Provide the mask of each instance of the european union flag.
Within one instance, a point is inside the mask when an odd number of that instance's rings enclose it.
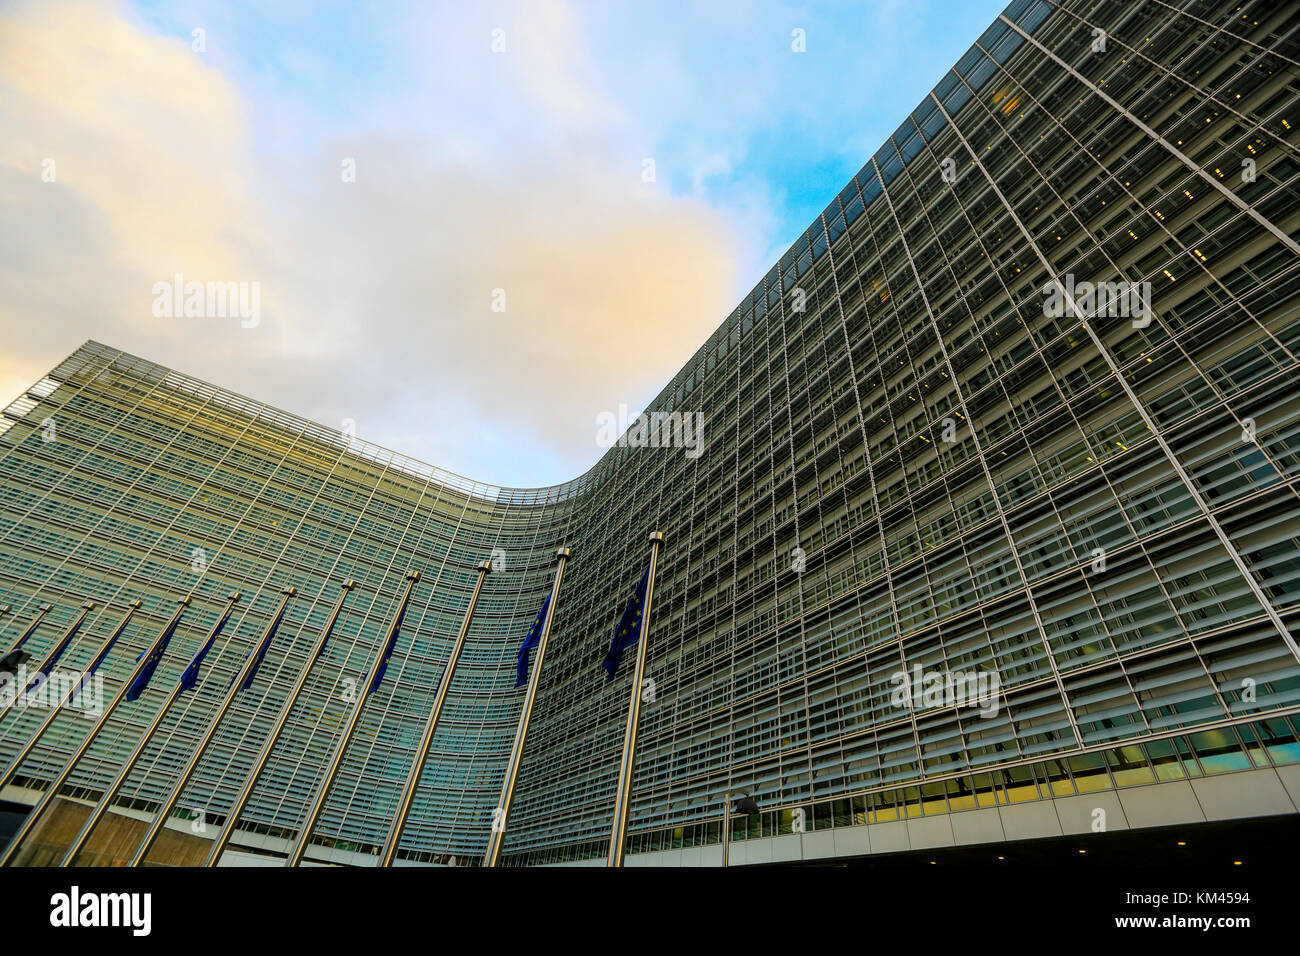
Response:
[[[400,609],[392,627],[391,633],[383,652],[383,656],[370,687],[366,693],[373,693],[378,690],[382,682],[397,641],[403,619],[409,603],[404,602]]]
[[[137,700],[147,687],[179,623],[179,616],[174,617],[156,643],[143,668],[132,683],[126,695],[126,700]],[[137,662],[144,656],[143,650],[136,658]]]
[[[628,603],[617,627],[609,650],[602,665],[607,671],[606,684],[614,679],[624,650],[635,645],[640,637],[642,626],[642,615],[649,573],[648,567],[640,581],[633,596]]]
[[[204,645],[200,648],[183,673],[180,680],[180,691],[185,691],[194,687],[198,680],[200,665],[212,647],[217,637],[229,619],[230,612],[226,612],[212,631]]]
[[[539,645],[541,634],[549,606],[550,594],[548,593],[542,604],[537,616],[527,635],[525,640],[518,653],[517,660],[517,676],[515,688],[523,687],[528,681],[529,659],[529,651]]]
[[[287,606],[287,602],[282,604],[280,609],[259,646],[255,651],[255,660],[240,688],[245,691],[251,687],[259,667],[262,662],[280,624]]]

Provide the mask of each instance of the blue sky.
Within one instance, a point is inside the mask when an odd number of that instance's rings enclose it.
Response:
[[[720,211],[742,218],[757,195],[769,205],[771,218],[760,248],[734,293],[742,295],[811,221],[1004,8],[1002,0],[904,0],[803,3],[597,2],[571,4],[594,93],[624,109],[632,130],[619,130],[656,161],[659,183],[675,194],[703,196]],[[425,97],[415,99],[427,112],[393,109],[429,83],[421,53],[438,57],[448,46],[489,48],[491,29],[510,25],[517,4],[463,1],[450,3],[136,3],[141,21],[160,34],[187,37],[197,24],[207,32],[210,59],[233,78],[253,106],[266,150],[291,152],[344,133],[369,134],[380,128],[435,140],[448,133],[487,145],[546,140],[557,132],[524,115],[513,84],[501,83],[490,91],[498,111],[479,116],[447,115]],[[791,51],[795,29],[804,30],[806,53]],[[473,72],[474,84],[500,79]],[[477,66],[492,68],[491,57],[479,56]]]
[[[353,421],[359,436],[481,480],[506,485],[546,484],[571,478],[598,460],[593,417],[622,403],[641,408],[1001,11],[1001,2],[591,2],[543,0],[406,4],[55,2],[0,10],[12,70],[0,66],[1,123],[18,132],[0,153],[0,214],[21,220],[37,247],[23,267],[0,265],[0,331],[16,345],[0,369],[0,388],[16,393],[87,337],[94,337],[331,425]],[[217,321],[161,322],[149,314],[143,290],[178,271],[199,279],[259,281],[266,315],[255,330]],[[56,153],[63,171],[55,188],[33,186],[32,172]],[[75,290],[35,286],[32,275],[83,277]],[[352,160],[357,181],[340,184],[339,164]],[[501,315],[487,306],[499,288],[509,304]],[[803,31],[806,52],[791,49],[795,30]]]

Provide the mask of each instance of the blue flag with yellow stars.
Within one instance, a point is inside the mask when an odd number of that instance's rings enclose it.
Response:
[[[230,617],[230,612],[226,612],[210,634],[206,642],[195,655],[183,673],[180,680],[180,691],[192,689],[197,683],[201,664]]]
[[[642,630],[642,615],[648,579],[648,567],[640,581],[633,596],[628,603],[617,627],[609,650],[602,665],[607,671],[606,683],[613,681],[624,650],[637,644]]]
[[[256,674],[277,631],[287,608],[287,603],[283,603],[280,609],[260,644],[254,651],[249,651],[250,655],[255,654],[255,661],[240,686],[240,690],[248,690],[253,684]],[[234,682],[234,676],[230,682]]]
[[[378,690],[383,680],[389,662],[394,651],[401,625],[409,602],[404,602],[399,611],[384,649],[383,656],[370,687],[366,693],[373,693]]]
[[[523,687],[528,682],[529,658],[529,651],[538,646],[543,626],[550,602],[550,594],[548,593],[526,638],[518,653],[517,660],[517,676],[515,688]]]
[[[156,643],[143,668],[132,683],[126,695],[126,700],[132,701],[138,699],[147,687],[179,623],[179,616],[175,616],[171,621],[164,632]],[[142,651],[135,660],[139,661],[146,652]]]

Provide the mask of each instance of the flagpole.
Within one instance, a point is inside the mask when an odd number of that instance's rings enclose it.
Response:
[[[52,605],[47,603],[39,606],[37,615],[30,624],[26,628],[10,650],[5,655],[5,659],[21,649],[23,645],[34,633],[44,618],[52,609]]]
[[[52,666],[63,653],[80,628],[90,611],[94,609],[96,605],[93,601],[87,601],[83,603],[81,612],[56,643],[50,648],[34,670],[39,673],[44,672],[47,667]]]
[[[331,634],[348,594],[357,585],[354,579],[347,579],[341,586],[341,593],[322,631],[309,652],[307,663],[303,668],[265,739],[261,749],[246,777],[240,791],[227,814],[225,825],[220,829],[204,862],[204,867],[214,867],[233,835],[239,818],[246,806],[269,757],[307,681],[312,667],[320,655]]]
[[[28,638],[33,634],[40,624],[45,616],[52,610],[52,604],[46,603],[39,606],[37,615],[24,631],[11,650],[18,650]]]
[[[407,821],[444,704],[446,700],[457,663],[462,651],[486,575],[491,571],[491,561],[479,562],[477,579],[471,594],[469,604],[436,691],[434,700],[407,777],[394,819],[381,851],[379,867],[388,867],[392,865]]]
[[[729,791],[724,795],[724,821],[723,819],[721,867],[729,867],[730,817],[730,799],[731,795]]]
[[[531,673],[498,804],[495,812],[483,865],[487,867],[497,867],[505,835],[508,815],[512,802],[524,746],[539,683],[544,656],[566,563],[572,552],[567,546],[556,551],[557,568],[547,607],[546,615],[539,638]]]
[[[0,859],[0,867],[9,865],[45,808],[52,802],[80,759],[89,749],[98,734],[137,678],[149,664],[149,659],[192,601],[188,596],[178,601],[180,606],[166,625],[137,660],[132,672],[124,681],[121,687],[67,763],[34,805],[11,839]],[[8,784],[40,735],[47,729],[59,711],[55,707],[25,747],[14,758],[0,780],[0,788]]]
[[[607,866],[612,867],[623,867],[627,827],[629,816],[642,687],[649,640],[649,632],[658,556],[665,537],[661,531],[655,531],[650,533],[651,552],[644,607],[637,644],[637,655],[631,690],[629,711],[627,720]]]
[[[21,764],[31,752],[41,736],[59,714],[61,709],[76,693],[78,688],[71,687],[55,707],[51,707],[46,717],[13,759],[0,778],[0,789],[7,785]],[[124,630],[135,612],[142,604],[137,598],[128,604],[128,611],[111,634],[101,646],[87,671],[85,680],[97,669],[113,645]]]
[[[34,669],[35,673],[42,673],[61,656],[89,613],[96,605],[92,602],[88,601],[83,604],[82,611],[57,642],[52,646]],[[16,670],[12,686],[14,694],[13,699],[7,702],[0,711],[0,720],[2,720],[16,704],[20,695],[25,693],[30,685],[30,680],[24,681],[24,687],[18,687]]]
[[[179,678],[177,683],[128,757],[116,777],[103,793],[59,863],[61,867],[70,866],[88,841],[91,833],[107,811],[174,702],[186,688]],[[206,637],[205,642],[213,639],[240,598],[238,591],[228,594],[228,603]]]
[[[370,668],[365,682],[355,702],[326,769],[324,777],[285,864],[289,867],[298,867],[307,850],[311,835],[324,808],[328,795],[343,759],[346,748],[358,725],[360,716],[382,666],[387,664],[386,651],[390,656],[392,652],[388,645],[393,641],[403,619],[415,585],[421,578],[420,572],[412,570],[406,574],[407,585],[403,596],[385,639]]]
[[[228,710],[248,675],[260,662],[259,648],[271,639],[283,616],[289,602],[297,593],[295,587],[289,586],[281,590],[283,597],[278,609],[265,630],[260,641],[251,648],[242,666],[230,685],[224,697],[199,740],[193,747],[190,758],[161,804],[157,813],[128,866],[137,867],[141,865],[170,817],[171,812]]]

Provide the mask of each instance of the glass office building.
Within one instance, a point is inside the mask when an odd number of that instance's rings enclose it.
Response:
[[[647,532],[663,530],[629,838],[631,862],[718,862],[724,793],[748,791],[762,812],[733,821],[732,862],[819,859],[1097,830],[1098,808],[1111,829],[1297,812],[1300,801],[1300,139],[1300,4],[1260,2],[1093,3],[1014,0],[650,405],[652,411],[702,414],[705,449],[613,447],[586,475],[551,489],[506,489],[465,480],[102,345],[88,342],[6,411],[0,430],[0,627],[6,648],[42,601],[55,606],[34,642],[48,643],[87,598],[98,603],[66,664],[78,666],[136,596],[145,603],[125,638],[133,655],[192,589],[196,597],[162,677],[173,680],[234,588],[246,595],[204,685],[182,699],[123,791],[122,804],[147,809],[158,802],[287,584],[299,589],[256,688],[241,697],[180,803],[221,818],[346,577],[359,582],[234,840],[293,838],[348,707],[342,687],[361,681],[412,567],[423,571],[387,680],[353,740],[315,839],[364,857],[381,843],[480,560],[497,553],[403,842],[406,860],[474,862],[484,849],[519,711],[513,657],[551,582],[555,547],[572,547],[505,845],[505,864],[604,862],[631,678],[606,684],[599,660],[648,558]],[[123,708],[69,782],[68,793],[96,796],[158,707],[159,691]],[[977,674],[993,683],[995,708],[898,692],[901,675]],[[18,783],[39,790],[79,741],[85,722],[66,715],[23,768]],[[0,759],[10,757],[39,717],[13,713],[0,726]],[[1086,288],[1135,290],[1099,305]],[[125,651],[108,670],[110,685],[125,673]]]

